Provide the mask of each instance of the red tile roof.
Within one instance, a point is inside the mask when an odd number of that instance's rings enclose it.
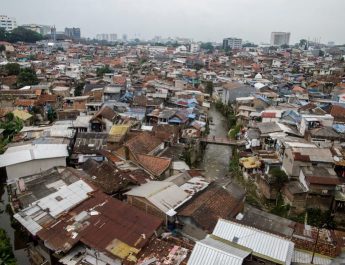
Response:
[[[335,121],[344,122],[345,122],[345,107],[338,105],[333,105],[331,109],[331,110],[330,114],[334,117]]]
[[[262,114],[261,112],[261,117],[264,118],[275,118],[276,117],[276,113],[274,112],[263,112]]]
[[[139,154],[136,156],[139,164],[155,176],[158,177],[164,173],[170,166],[172,160],[168,158],[159,157],[148,155]]]
[[[237,199],[230,194],[227,190],[222,187],[212,183],[209,187],[197,196],[189,203],[180,210],[178,210],[178,215],[192,217],[195,222],[203,229],[210,233],[212,232],[219,218],[227,219],[232,218],[238,214],[243,208],[243,202]]]
[[[129,148],[132,153],[137,154],[148,154],[154,150],[161,144],[162,144],[162,140],[148,133],[144,132],[131,139],[124,144]]]

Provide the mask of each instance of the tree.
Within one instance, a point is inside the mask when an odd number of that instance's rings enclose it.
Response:
[[[9,63],[5,65],[5,69],[6,69],[8,75],[18,75],[20,72],[20,65],[16,63]]]
[[[9,265],[15,265],[16,263],[16,261],[12,250],[12,246],[11,245],[10,240],[6,234],[5,230],[1,229],[0,230],[0,264]]]
[[[213,52],[214,51],[214,47],[211,42],[205,42],[207,43],[202,43],[200,46],[201,48],[206,50],[210,52]]]
[[[213,86],[213,82],[212,81],[208,81],[206,84],[206,93],[210,94],[212,97],[214,87]]]
[[[104,77],[102,76],[106,73],[111,73],[112,71],[107,64],[106,66],[99,68],[96,70],[96,73],[98,77]]]
[[[5,50],[6,52],[6,47],[4,45],[0,45],[0,53],[4,52]]]
[[[85,85],[85,82],[79,82],[76,86],[74,92],[74,96],[81,96]]]
[[[288,49],[289,47],[289,45],[288,44],[285,44],[281,45],[281,48],[284,49]]]
[[[53,122],[57,117],[57,115],[54,109],[50,107],[48,108],[47,117],[50,122]]]
[[[4,129],[4,130],[3,134],[5,138],[9,138],[11,140],[15,134],[17,134],[23,127],[23,122],[18,118],[13,115],[13,113],[8,113],[6,116],[6,121],[0,123],[0,128]]]
[[[33,85],[37,85],[39,82],[36,73],[33,68],[26,68],[22,69],[17,77],[17,86],[20,87]]]
[[[269,172],[269,173],[273,179],[272,180],[272,185],[276,187],[279,192],[281,189],[288,180],[288,176],[287,175],[284,171],[279,168],[271,168]]]
[[[37,41],[39,41],[43,39],[42,35],[34,31],[27,29],[23,27],[18,27],[9,32],[10,33],[5,33],[5,38],[4,40],[12,43],[20,41],[24,42],[33,43]],[[1,33],[0,35],[1,37]]]

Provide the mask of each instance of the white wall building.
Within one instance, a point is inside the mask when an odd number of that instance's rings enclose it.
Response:
[[[0,27],[5,29],[6,31],[10,31],[16,28],[17,27],[17,23],[15,18],[6,16],[7,15],[0,15]]]
[[[230,37],[232,38],[227,38],[223,39],[223,49],[229,49],[227,48],[236,49],[241,49],[242,47],[242,39],[238,38],[234,38]]]
[[[56,166],[66,166],[66,157],[68,157],[68,152],[66,144],[39,144],[33,145],[29,144],[13,147],[9,147],[3,155],[0,155],[0,167],[6,167],[7,178],[7,182],[10,183],[22,177],[40,173],[41,172],[47,170]]]

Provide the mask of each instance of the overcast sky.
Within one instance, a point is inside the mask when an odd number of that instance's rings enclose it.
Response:
[[[291,44],[302,38],[321,38],[321,42],[335,41],[338,45],[345,43],[345,0],[54,0],[1,0],[0,12],[5,15],[15,17],[18,24],[33,23],[39,24],[56,25],[58,32],[67,27],[81,27],[82,37],[94,37],[98,33],[117,33],[119,37],[124,33],[128,34],[129,38],[136,36],[140,38],[151,38],[157,35],[164,37],[188,37],[194,40],[211,41],[220,41],[225,37],[233,36],[256,42],[269,42],[271,31],[286,31],[291,32]]]

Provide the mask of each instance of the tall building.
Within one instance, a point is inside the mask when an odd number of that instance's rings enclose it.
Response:
[[[0,15],[0,28],[4,28],[6,31],[10,31],[16,28],[17,27],[17,23],[15,18],[6,16],[7,15]]]
[[[109,34],[101,33],[103,34],[97,34],[96,37],[97,40],[105,41],[109,41]]]
[[[65,28],[65,35],[73,39],[80,39],[81,37],[81,33],[80,28],[76,28],[72,27],[74,28]]]
[[[111,36],[109,36],[110,38],[111,43],[112,42],[116,42],[117,40],[117,34],[113,33],[109,35]]]
[[[225,50],[230,48],[233,49],[241,49],[242,47],[242,39],[238,38],[234,38],[230,37],[231,38],[227,38],[223,39],[223,49],[225,49]]]
[[[273,46],[289,45],[290,37],[290,32],[272,32],[271,35],[271,39],[270,44]]]
[[[122,40],[126,42],[127,40],[127,34],[123,34],[122,39]]]

